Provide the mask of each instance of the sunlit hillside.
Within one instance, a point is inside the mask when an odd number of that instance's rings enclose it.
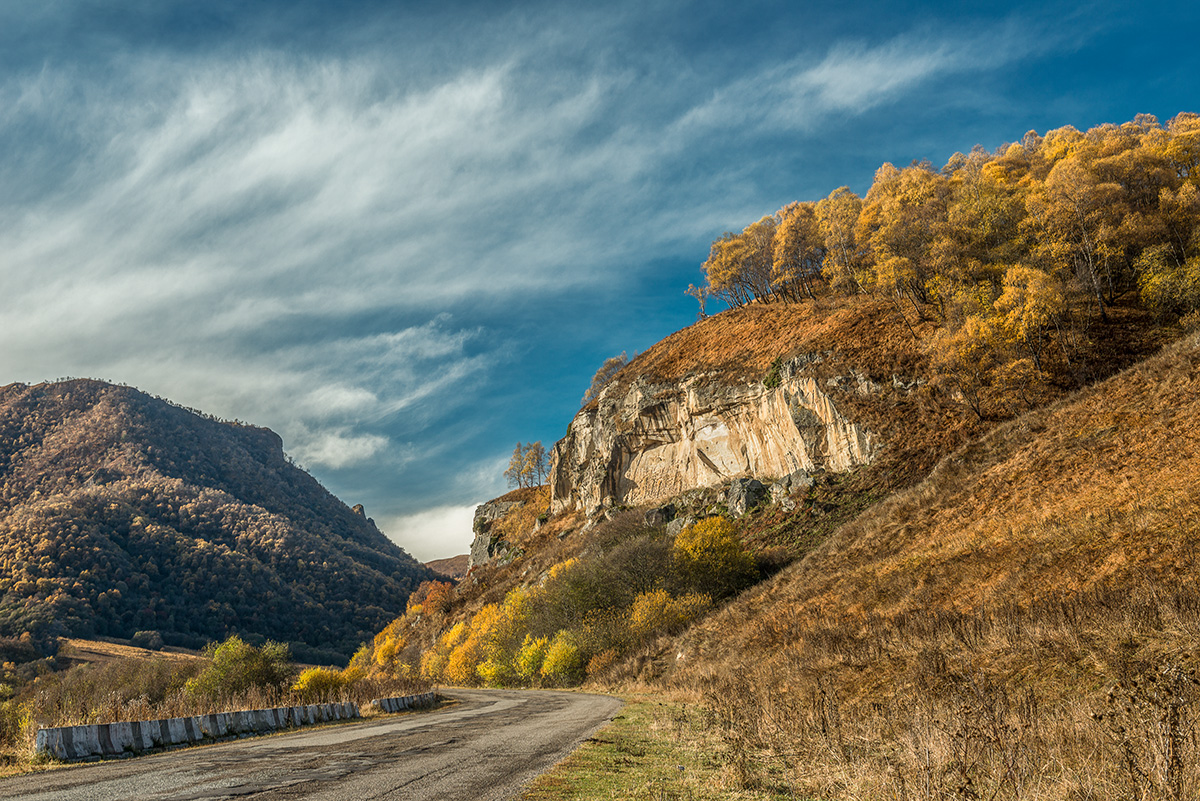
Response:
[[[705,687],[705,703],[720,706],[731,736],[767,771],[778,768],[771,755],[785,748],[798,751],[791,764],[807,773],[793,778],[820,792],[896,792],[896,782],[919,780],[947,790],[969,778],[980,788],[1015,798],[1015,782],[1051,797],[1071,797],[1069,788],[1092,785],[1117,793],[1151,788],[1170,779],[1169,749],[1177,749],[1176,780],[1197,770],[1197,753],[1190,734],[1200,702],[1193,677],[1199,665],[1200,600],[1194,585],[1200,551],[1200,435],[1200,340],[1195,336],[1105,382],[1005,424],[946,458],[927,480],[874,506],[802,561],[697,625],[660,660],[662,686]],[[1114,768],[1125,752],[1142,779]],[[960,763],[961,749],[975,749],[969,764]],[[734,707],[724,699],[750,699]]]
[[[743,516],[721,484],[688,489],[661,509],[594,506],[552,516],[527,503],[506,522],[504,558],[476,568],[460,586],[431,585],[354,659],[361,669],[455,683],[652,689],[699,703],[718,717],[735,783],[824,797],[971,798],[1169,797],[1200,771],[1200,754],[1189,734],[1200,721],[1193,654],[1200,606],[1191,587],[1197,542],[1197,339],[1184,337],[1200,323],[1200,116],[1182,114],[1165,124],[1144,116],[1122,125],[1031,133],[991,153],[978,148],[945,164],[883,165],[863,198],[842,187],[820,201],[794,203],[714,242],[704,266],[707,282],[688,291],[700,301],[703,319],[650,348],[613,375],[603,366],[580,417],[623,436],[621,425],[644,425],[639,442],[685,436],[687,428],[636,404],[707,384],[768,388],[786,365],[882,444],[869,463],[838,472],[821,468],[798,484],[779,484]],[[618,449],[595,453],[593,467],[614,487],[636,454]],[[625,403],[643,415],[597,422],[602,409],[620,415]],[[715,299],[732,308],[704,318]]]
[[[138,631],[157,631],[168,644],[198,647],[232,633],[293,643],[298,656],[315,661],[346,659],[363,640],[403,609],[410,590],[433,575],[287,459],[278,436],[265,429],[214,420],[127,388],[85,379],[36,386],[12,385],[0,389],[0,619],[0,636],[31,635],[52,650],[55,635],[131,637]]]

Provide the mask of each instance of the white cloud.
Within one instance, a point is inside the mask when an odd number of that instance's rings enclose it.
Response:
[[[474,505],[462,506],[443,506],[412,515],[391,517],[380,522],[380,527],[389,537],[417,559],[424,561],[455,556],[468,552],[473,538],[472,525],[475,509]]]
[[[803,53],[782,64],[770,64],[757,72],[719,88],[708,102],[698,105],[682,117],[677,127],[682,132],[745,126],[759,130],[815,131],[834,114],[860,115],[879,105],[898,101],[913,90],[936,79],[998,67],[1026,56],[1039,40],[1036,36],[1014,34],[1014,23],[979,32],[948,30],[920,34],[904,33],[882,43],[834,42],[819,60],[811,53]]]
[[[337,469],[365,462],[376,456],[389,445],[389,440],[385,437],[374,435],[349,435],[332,431],[324,431],[309,438],[302,438],[290,448],[305,467],[320,466]]]

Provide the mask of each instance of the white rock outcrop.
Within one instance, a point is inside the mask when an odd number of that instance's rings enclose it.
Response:
[[[565,437],[554,447],[550,480],[552,513],[578,509],[591,514],[614,504],[640,505],[674,497],[688,490],[718,485],[737,477],[774,478],[817,468],[841,472],[871,460],[879,444],[871,433],[842,415],[816,378],[804,375],[804,366],[820,359],[801,357],[780,366],[778,386],[770,387],[757,383],[730,386],[704,375],[692,376],[678,383],[652,384],[641,378],[621,389],[615,382],[602,391],[596,404],[578,412]]]

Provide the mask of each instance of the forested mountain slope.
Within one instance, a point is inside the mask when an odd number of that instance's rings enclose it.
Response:
[[[199,645],[230,633],[294,643],[299,656],[345,656],[403,609],[411,589],[433,575],[284,456],[281,439],[270,430],[208,418],[129,388],[87,379],[32,386],[13,384],[0,391],[0,636],[65,634],[128,637],[138,630],[159,630],[168,644]]]

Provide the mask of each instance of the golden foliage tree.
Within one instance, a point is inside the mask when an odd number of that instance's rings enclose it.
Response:
[[[676,536],[673,548],[674,556],[687,586],[693,591],[710,595],[714,599],[724,598],[738,591],[754,580],[756,569],[753,559],[746,551],[732,522],[725,517],[710,517],[685,528]]]

